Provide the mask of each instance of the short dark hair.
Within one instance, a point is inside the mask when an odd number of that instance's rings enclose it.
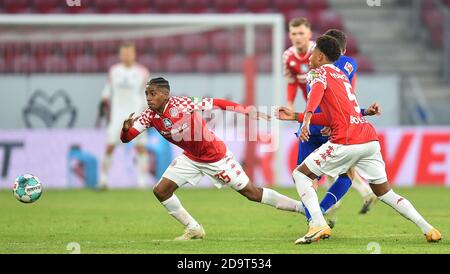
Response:
[[[316,41],[316,47],[333,63],[338,60],[338,59],[341,55],[341,50],[338,41],[334,38],[330,36],[326,35],[324,35],[319,37]]]
[[[347,41],[345,33],[340,30],[336,29],[328,29],[330,30],[326,31],[324,35],[327,35],[332,37],[336,39],[338,42],[342,52],[346,50]]]
[[[302,25],[303,25],[311,29],[311,24],[307,18],[303,17],[295,17],[289,21],[289,27],[298,27]]]
[[[146,83],[149,85],[156,85],[156,86],[168,89],[170,92],[170,86],[168,81],[162,77],[156,77],[158,78],[153,78]]]

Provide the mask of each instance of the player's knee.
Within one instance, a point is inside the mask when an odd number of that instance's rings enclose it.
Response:
[[[154,194],[159,201],[163,201],[166,200],[171,197],[173,193],[171,193],[171,191],[163,186],[164,185],[158,184],[154,186],[153,191]]]

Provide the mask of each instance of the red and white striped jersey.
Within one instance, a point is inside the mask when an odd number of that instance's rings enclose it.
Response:
[[[165,139],[183,149],[186,156],[195,161],[202,162],[214,162],[218,161],[224,157],[226,153],[226,145],[213,132],[209,130],[200,112],[198,111],[212,110],[214,106],[212,98],[173,96],[169,98],[162,115],[148,108],[139,115],[133,126],[137,130],[141,132],[150,127],[154,127]]]

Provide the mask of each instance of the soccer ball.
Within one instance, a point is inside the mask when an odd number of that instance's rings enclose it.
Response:
[[[25,174],[16,178],[13,188],[13,193],[16,199],[24,203],[32,203],[38,200],[42,193],[42,188],[41,183],[38,177],[30,174]]]

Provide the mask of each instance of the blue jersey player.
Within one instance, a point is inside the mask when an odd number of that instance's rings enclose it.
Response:
[[[352,169],[346,174],[342,174],[337,178],[326,178],[326,185],[330,187],[320,205],[323,212],[328,214],[330,227],[334,227],[333,213],[338,206],[338,202],[345,194],[352,185],[359,193],[363,199],[363,206],[359,213],[364,214],[369,210],[371,205],[376,201],[376,197],[373,193],[369,185],[365,183],[359,175]],[[301,164],[305,158],[315,150],[328,141],[326,134],[329,129],[322,126],[310,125],[310,139],[306,142],[299,142],[299,149],[298,153],[297,164]],[[354,89],[356,81],[357,64],[355,60],[347,56],[341,55],[334,65],[340,69],[345,73]],[[343,32],[335,29],[331,29],[324,34],[334,37],[338,42],[341,47],[342,53],[344,55],[346,48],[346,38]],[[372,105],[367,113],[365,109],[361,109],[362,115],[369,115],[378,114],[378,105]],[[309,213],[306,209],[306,218],[310,219]],[[320,107],[315,111],[320,113]],[[309,94],[309,85],[306,90]],[[299,130],[302,127],[300,123]],[[296,133],[298,138],[299,132]],[[330,186],[333,182],[335,183]]]

